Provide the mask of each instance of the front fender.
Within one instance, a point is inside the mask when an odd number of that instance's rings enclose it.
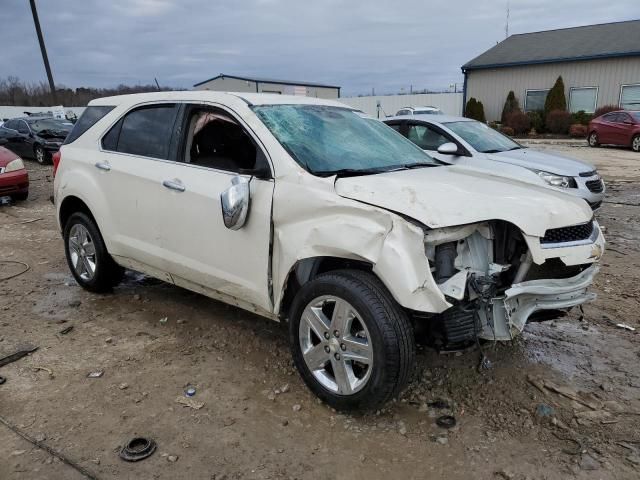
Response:
[[[274,193],[272,275],[274,296],[274,313],[279,311],[288,275],[298,261],[314,257],[335,257],[366,262],[373,265],[373,271],[384,284],[399,304],[407,308],[427,312],[441,312],[450,306],[436,285],[431,273],[424,246],[424,233],[421,228],[410,223],[398,215],[380,208],[337,196],[331,189],[312,189],[308,185],[279,182]]]

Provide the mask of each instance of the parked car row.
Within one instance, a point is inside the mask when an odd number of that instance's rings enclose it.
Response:
[[[31,158],[42,164],[50,163],[52,154],[59,150],[62,143],[73,127],[73,123],[66,120],[61,120],[46,116],[29,116],[20,118],[9,119],[0,126],[0,137],[7,140],[5,147],[24,158]]]
[[[566,159],[560,172],[548,166],[557,160],[528,153],[519,159],[520,146],[467,121],[439,117],[432,131],[445,139],[430,140],[421,129],[410,134],[407,123],[390,124],[401,133],[338,102],[297,96],[201,91],[172,91],[104,98],[91,102],[53,159],[56,217],[63,236],[67,263],[77,282],[88,291],[106,292],[119,283],[127,267],[289,325],[290,346],[295,365],[312,392],[337,409],[374,409],[399,394],[408,381],[415,361],[414,327],[421,326],[435,344],[458,347],[483,339],[495,341],[514,339],[531,319],[551,319],[596,297],[589,291],[606,244],[592,209],[571,183],[596,176],[593,168]],[[420,128],[425,119],[412,116]]]

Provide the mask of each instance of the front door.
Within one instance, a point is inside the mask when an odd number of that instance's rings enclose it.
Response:
[[[180,184],[180,191],[166,189],[160,203],[164,216],[163,231],[163,247],[167,252],[168,268],[176,284],[229,301],[237,300],[238,305],[272,312],[272,304],[269,284],[270,268],[271,209],[274,184],[268,162],[261,146],[243,126],[240,120],[229,111],[204,105],[186,105],[181,124],[183,138],[178,144],[178,160],[166,180]],[[239,175],[250,182],[250,208],[246,222],[238,230],[231,230],[224,225],[220,195],[232,185],[232,179]]]

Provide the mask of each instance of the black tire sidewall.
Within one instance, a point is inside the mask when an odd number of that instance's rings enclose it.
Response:
[[[333,274],[321,276],[304,285],[295,298],[291,307],[290,326],[290,344],[295,364],[308,387],[321,399],[333,407],[341,410],[368,409],[381,403],[379,399],[387,400],[389,385],[394,383],[398,373],[399,363],[394,352],[399,350],[398,339],[385,341],[380,322],[385,320],[377,318],[376,308],[382,305],[371,305],[364,300],[357,291],[351,290],[350,285],[358,283],[360,288],[368,288],[364,283],[344,275]],[[367,383],[360,391],[348,396],[336,394],[323,386],[317,381],[305,363],[300,346],[298,333],[303,311],[312,300],[323,295],[330,295],[341,298],[351,304],[359,313],[368,330],[374,357],[371,375]]]
[[[88,216],[81,212],[77,212],[71,215],[64,226],[63,234],[65,254],[68,266],[72,274],[79,285],[87,290],[94,292],[105,292],[110,290],[112,286],[110,279],[111,273],[111,265],[113,261],[108,253],[102,237],[94,221]],[[69,237],[71,229],[75,224],[80,224],[87,228],[93,242],[96,254],[96,268],[95,273],[92,279],[88,281],[83,279],[76,273],[71,260],[69,248]]]

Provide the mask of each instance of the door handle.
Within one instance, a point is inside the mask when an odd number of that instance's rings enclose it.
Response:
[[[108,171],[112,170],[111,169],[110,164],[107,162],[97,162],[96,164],[95,162],[95,167],[101,170]]]
[[[179,180],[175,179],[176,180],[164,180],[162,183],[163,186],[169,189],[174,190],[179,192],[183,192],[185,191],[185,187]]]

